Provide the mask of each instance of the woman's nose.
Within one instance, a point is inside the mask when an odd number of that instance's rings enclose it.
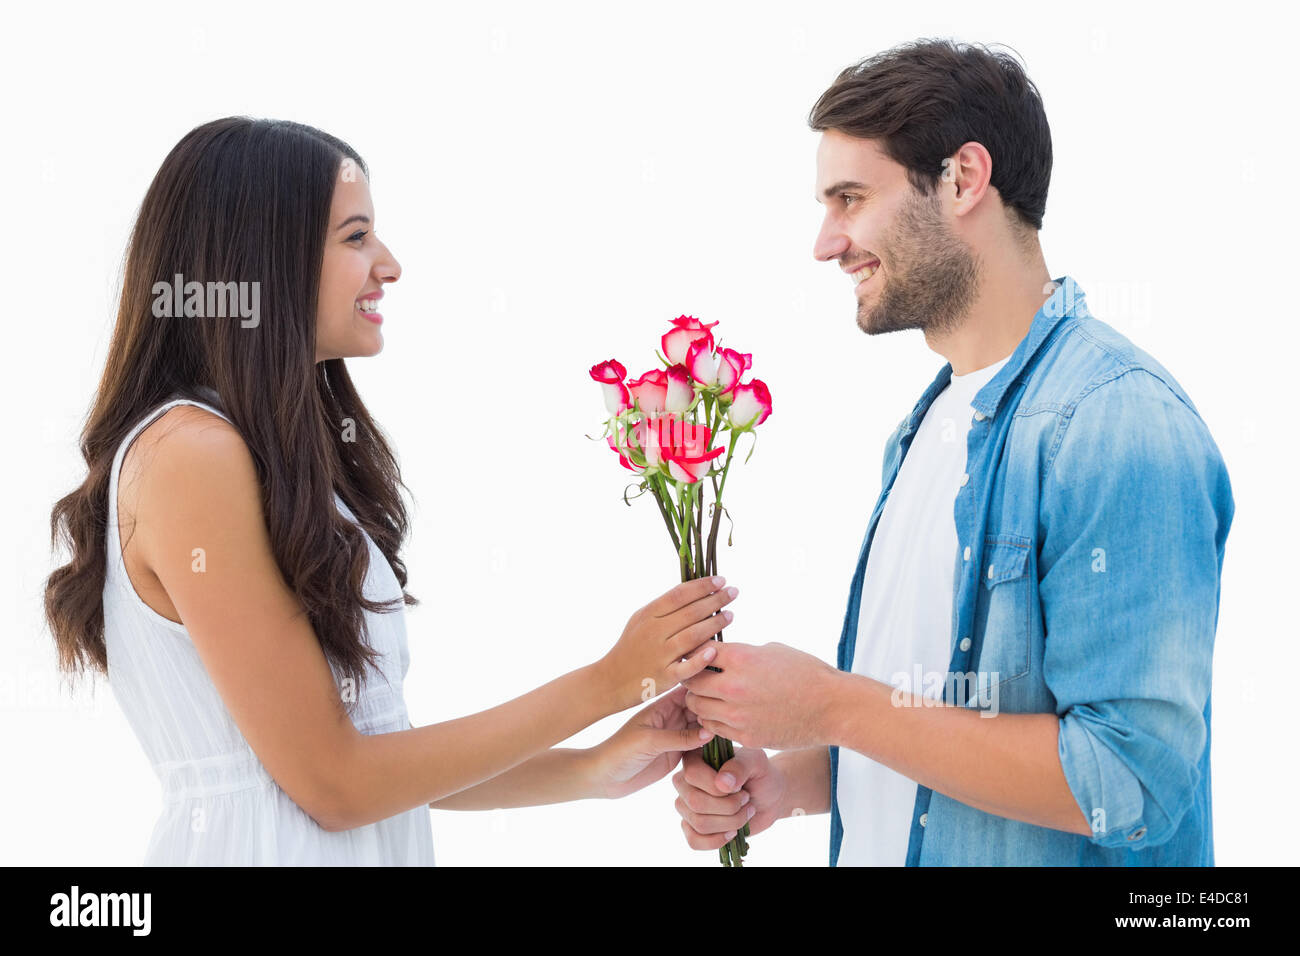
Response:
[[[400,264],[385,246],[385,257],[377,265],[377,270],[382,281],[389,282],[395,281],[401,276],[402,270]]]

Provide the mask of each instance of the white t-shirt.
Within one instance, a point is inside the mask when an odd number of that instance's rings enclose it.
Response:
[[[912,441],[883,510],[872,541],[863,586],[852,671],[909,692],[940,699],[952,651],[952,612],[958,544],[954,515],[955,498],[965,472],[967,439],[973,416],[972,399],[1008,360],[959,376],[955,375],[928,409]],[[841,746],[839,756],[836,797],[844,829],[838,866],[905,866],[916,796],[916,782],[887,767]]]

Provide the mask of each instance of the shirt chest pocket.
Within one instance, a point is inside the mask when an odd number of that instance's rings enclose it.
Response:
[[[982,681],[995,685],[1024,676],[1030,670],[1031,611],[1033,596],[1031,581],[1030,540],[1023,536],[1011,534],[986,535],[983,553],[982,585],[976,623],[981,642],[978,666]]]

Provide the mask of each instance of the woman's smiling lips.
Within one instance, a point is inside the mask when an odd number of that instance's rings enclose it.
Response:
[[[383,318],[381,314],[376,311],[378,301],[384,294],[381,289],[374,292],[365,294],[356,301],[355,306],[364,318],[376,324],[381,324]]]

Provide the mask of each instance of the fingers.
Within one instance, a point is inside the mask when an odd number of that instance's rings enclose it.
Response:
[[[666,616],[715,591],[725,583],[725,578],[719,576],[707,577],[701,578],[679,584],[647,605],[646,609],[652,617]]]
[[[679,802],[692,812],[698,814],[707,814],[725,817],[738,814],[749,803],[750,795],[744,791],[718,796],[710,794],[688,783],[683,772],[679,772],[671,778],[679,796]],[[699,829],[699,832],[724,832],[724,829]]]
[[[679,686],[673,689],[666,695],[656,702],[661,709],[675,711],[680,710],[685,711],[685,702],[686,688]]]
[[[714,734],[699,727],[692,727],[674,730],[646,730],[644,736],[646,753],[657,754],[694,750],[700,747],[710,739]]]
[[[683,769],[673,776],[673,783],[679,795],[674,805],[682,820],[682,831],[692,849],[716,849],[734,837],[735,833],[751,819],[755,811],[747,791],[739,790],[725,793],[717,792],[715,775],[697,752],[685,754],[682,763]],[[732,778],[749,772],[738,758],[725,763],[722,769]],[[691,780],[709,778],[703,787],[694,785]]]
[[[702,672],[717,656],[716,642],[705,639],[704,646],[686,659],[670,666],[669,671],[675,681],[679,681],[679,687],[675,689],[674,693],[680,691],[683,710],[685,706],[685,700],[686,688],[680,686],[680,682],[688,679]]]
[[[727,814],[698,813],[690,809],[681,796],[677,798],[675,806],[684,823],[698,837],[712,838],[716,839],[720,836],[729,833],[733,834],[748,822],[753,815],[754,808],[748,805],[741,807],[738,812]],[[714,848],[728,841],[728,837],[699,848]],[[692,836],[688,833],[688,843]]]
[[[706,718],[701,718],[701,727],[735,742],[740,742],[748,737],[735,727],[719,720],[713,720]]]
[[[668,643],[668,652],[678,658],[689,654],[702,644],[709,642],[732,622],[734,615],[729,609],[689,626],[672,636]]]
[[[667,727],[671,728],[689,724],[693,716],[685,708],[685,696],[686,688],[679,684],[669,692],[653,699],[637,713],[633,720],[644,726]],[[698,722],[694,729],[699,730]]]
[[[717,656],[717,642],[710,640],[708,636],[701,636],[698,643],[703,645],[685,660],[669,665],[668,673],[680,686],[680,682],[687,680],[702,672]],[[683,707],[684,705],[686,688],[681,688],[683,695]],[[675,655],[679,652],[674,650]]]
[[[729,831],[725,834],[700,835],[684,818],[681,822],[681,827],[690,848],[697,850],[716,850],[732,840],[736,835],[736,830]]]
[[[717,684],[722,678],[722,673],[707,670],[697,675],[686,679],[682,683],[692,694],[698,697],[710,697],[724,700],[724,696]],[[711,665],[725,672],[725,667],[722,667],[721,662],[725,655],[728,644],[721,641],[710,641],[711,645],[717,645],[718,651]],[[689,709],[692,701],[685,698],[684,702]]]
[[[696,719],[703,725],[707,722],[726,722],[733,716],[730,705],[726,700],[710,696],[706,693],[697,692],[698,681],[693,681],[694,686],[688,691],[684,699],[684,706],[696,715]],[[716,732],[721,733],[718,729],[710,724],[709,728]]]
[[[741,748],[732,759],[726,762],[715,772],[699,754],[688,754],[678,775],[689,785],[715,797],[723,797],[734,793],[765,769],[767,758],[762,748]]]
[[[663,617],[670,628],[670,634],[684,629],[692,624],[706,619],[725,606],[735,600],[739,591],[733,585],[701,596],[696,600]]]

